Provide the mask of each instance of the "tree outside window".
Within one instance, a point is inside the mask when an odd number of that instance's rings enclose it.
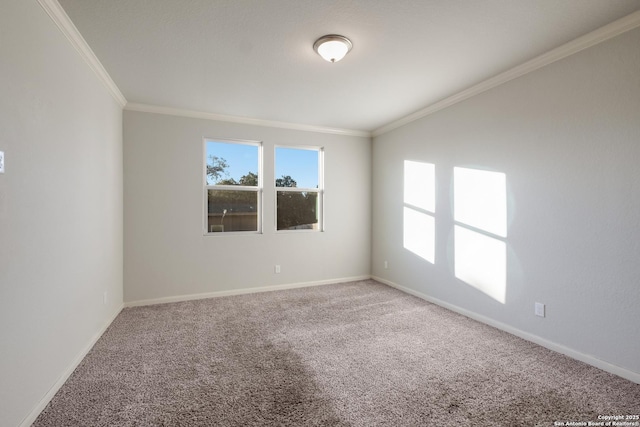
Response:
[[[276,177],[275,181],[276,193],[276,230],[322,230],[322,204],[323,188],[322,184],[323,152],[321,148],[304,148],[276,147],[275,155],[276,167]]]
[[[259,142],[205,140],[206,162],[205,174],[206,178],[206,233],[249,231],[257,232],[261,230],[260,214],[261,208],[261,188],[260,169],[261,147]]]

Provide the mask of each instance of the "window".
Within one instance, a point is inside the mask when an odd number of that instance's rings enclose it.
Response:
[[[507,231],[506,174],[483,170],[454,167],[454,214],[455,276],[504,305],[506,299],[506,243]]]
[[[276,221],[276,230],[311,230],[322,231],[323,187],[323,148],[302,148],[276,147],[275,152]]]
[[[205,219],[205,233],[240,232],[261,232],[261,201],[262,197],[261,152],[262,148],[260,142],[211,140],[206,139],[205,144]]]
[[[435,264],[435,164],[426,163],[404,160],[404,201],[403,224],[403,247],[430,263]]]

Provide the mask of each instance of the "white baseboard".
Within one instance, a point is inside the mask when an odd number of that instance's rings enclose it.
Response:
[[[82,361],[98,340],[119,314],[124,307],[130,307],[175,302],[226,296],[290,289],[332,284],[371,279],[372,278],[368,275],[336,279],[261,287],[247,288],[236,290],[222,291],[207,293],[177,296],[145,300],[130,302],[119,306],[100,330],[93,336],[89,342],[74,359],[40,401],[20,423],[19,427],[29,427],[37,418],[40,414]]]
[[[324,285],[372,279],[369,275],[353,277],[330,279],[326,280],[277,285],[258,287],[246,288],[234,290],[218,291],[197,294],[181,295],[151,299],[125,302],[125,307],[133,307],[178,302],[219,297],[273,291]]]
[[[372,279],[397,289],[408,294],[410,294],[478,321],[509,333],[516,336],[572,358],[631,381],[640,384],[640,374],[599,359],[593,356],[585,354],[560,344],[550,341],[539,336],[526,332],[503,323],[443,301],[385,279],[372,275]]]
[[[372,279],[406,293],[420,298],[501,330],[562,354],[636,383],[640,384],[640,374],[601,360],[559,344],[521,330],[422,293],[376,276],[363,275],[354,277],[260,287],[169,297],[129,302],[119,306],[101,329],[94,335],[86,346],[75,358],[61,375],[56,382],[22,422],[19,427],[29,427],[37,418],[42,411],[70,376],[124,307],[131,307],[227,296],[308,287]]]
[[[102,335],[115,319],[125,306],[122,303],[109,318],[102,328],[94,334],[88,343],[80,352],[63,372],[58,379],[49,390],[42,398],[39,402],[30,412],[20,424],[19,427],[29,427],[33,423],[55,395],[64,384]]]

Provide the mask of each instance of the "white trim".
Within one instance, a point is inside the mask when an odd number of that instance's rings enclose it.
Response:
[[[99,339],[120,313],[124,307],[122,303],[109,318],[102,328],[97,332],[93,336],[88,343],[77,355],[59,377],[49,390],[38,403],[23,420],[19,425],[19,427],[28,427],[32,425],[40,414],[53,398],[93,347]]]
[[[180,295],[143,300],[125,302],[125,308],[133,307],[186,301],[221,297],[247,294],[282,290],[334,284],[356,281],[369,280],[372,276],[366,275],[358,276],[343,278],[330,279],[326,280],[267,286],[261,287],[244,288],[235,290],[217,291],[204,293],[185,295]]]
[[[500,85],[619,35],[640,26],[640,11],[635,12],[558,47],[533,59],[437,102],[409,115],[378,128],[372,132],[257,119],[166,107],[128,102],[70,19],[57,0],[37,0],[52,20],[91,68],[113,97],[125,110],[203,119],[312,132],[364,137],[375,137],[383,134],[441,110]]]
[[[278,192],[311,192],[320,193],[322,189],[318,188],[313,188],[293,187],[274,187],[277,193]]]
[[[340,135],[371,138],[371,133],[367,131],[333,128],[295,123],[274,121],[244,117],[226,115],[190,110],[136,103],[127,103],[124,109],[130,111],[144,112],[174,116],[235,123],[275,128],[279,128],[319,133],[335,134]]]
[[[203,166],[204,192],[204,201],[203,220],[204,236],[227,234],[262,234],[263,228],[263,199],[264,195],[263,186],[263,141],[253,140],[227,139],[223,139],[204,137],[203,140],[204,162]],[[257,168],[258,186],[232,185],[209,185],[207,179],[207,145],[210,141],[212,143],[233,144],[237,144],[256,147],[258,149]],[[257,230],[243,231],[231,231],[222,233],[218,232],[212,232],[208,227],[209,214],[208,209],[208,190],[219,191],[238,191],[255,192],[257,195]]]
[[[573,349],[503,323],[460,307],[435,298],[385,279],[372,275],[372,279],[397,289],[408,294],[412,295],[470,318],[539,345],[548,349],[585,363],[633,382],[640,384],[640,374],[599,359],[593,356],[585,354]]]
[[[324,219],[324,198],[325,193],[324,182],[324,166],[325,146],[303,145],[286,145],[276,144],[274,147],[274,171],[276,170],[277,156],[277,152],[278,148],[314,151],[318,153],[318,188],[291,187],[281,187],[275,186],[276,177],[274,180],[275,197],[274,200],[274,229],[276,233],[320,232],[325,232]],[[317,193],[319,198],[318,203],[318,210],[317,214],[318,222],[318,229],[312,229],[278,230],[277,219],[277,198],[279,192],[298,192]]]
[[[113,81],[99,60],[68,16],[57,0],[37,0],[41,6],[64,35],[96,75],[119,105],[123,107],[127,104],[127,100]]]
[[[385,279],[376,276],[365,275],[346,278],[261,287],[168,297],[128,302],[119,306],[101,329],[94,335],[86,346],[75,358],[37,405],[30,412],[19,425],[19,427],[29,427],[36,419],[82,361],[98,340],[124,308],[211,298],[290,289],[335,284],[372,279],[404,292],[453,311],[480,322],[494,327],[554,351],[560,353],[636,383],[640,384],[640,374],[617,366],[545,339],[459,307]]]
[[[480,83],[439,101],[409,115],[385,125],[372,131],[372,136],[375,137],[383,134],[441,110],[526,74],[600,43],[640,26],[640,11],[636,11],[622,18],[549,51],[535,58],[488,79]]]

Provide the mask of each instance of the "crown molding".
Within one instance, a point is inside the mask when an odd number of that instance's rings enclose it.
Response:
[[[640,26],[640,10],[639,10],[589,33],[571,41],[506,71],[453,95],[443,99],[416,112],[376,129],[372,131],[372,136],[375,137],[383,134],[441,110],[517,78],[593,46]]]
[[[626,16],[528,61],[415,112],[372,131],[364,131],[326,127],[232,116],[128,102],[70,19],[57,0],[36,0],[93,71],[119,105],[127,110],[245,124],[268,127],[361,137],[376,137],[465,100],[588,48],[603,42],[640,26],[640,10]]]
[[[295,123],[274,121],[235,116],[217,114],[191,110],[137,103],[127,103],[124,109],[129,111],[133,111],[151,113],[182,117],[244,124],[267,127],[322,133],[371,138],[371,132],[365,131],[325,127]]]
[[[60,5],[57,0],[37,0],[40,5],[72,45],[93,71],[119,105],[123,107],[127,104],[127,100],[113,81],[83,37]]]

